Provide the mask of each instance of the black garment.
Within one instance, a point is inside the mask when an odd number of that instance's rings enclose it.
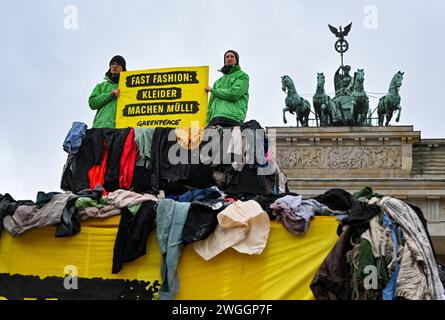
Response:
[[[214,230],[218,224],[217,218],[217,214],[225,209],[222,205],[219,209],[214,209],[208,204],[204,202],[196,201],[192,201],[190,206],[186,220],[183,228],[182,239],[184,245],[207,238]]]
[[[94,165],[99,164],[102,158],[102,134],[101,129],[88,129],[84,140],[81,145],[77,154],[68,156],[67,162],[64,167],[61,184],[61,190],[69,190],[75,192],[75,193],[81,190],[89,188],[88,171]]]
[[[93,165],[99,164],[102,158],[103,147],[102,144],[102,129],[87,129],[85,138],[80,147],[78,153],[73,156],[69,155],[64,170],[62,178],[61,187],[62,190],[70,190],[74,192],[89,188],[88,172]]]
[[[102,197],[104,189],[103,188],[99,183],[94,189],[86,189],[78,191],[76,194],[77,195],[84,197],[88,197],[98,202],[99,202]]]
[[[225,65],[220,69],[223,74],[227,74],[232,70],[233,66],[231,65]]]
[[[64,281],[69,280],[64,276],[46,276],[43,279],[37,275],[27,275],[0,273],[0,296],[10,300],[24,300],[30,297],[40,301],[44,301],[51,297],[60,300],[118,300],[153,300],[157,298],[156,294],[159,290],[160,284],[158,280],[145,281],[138,279],[129,280],[125,279],[112,279],[99,277],[87,278],[82,276],[77,279],[78,287],[73,290],[67,290],[63,285]],[[93,316],[99,318],[106,318],[110,315],[116,316],[116,309],[112,308],[106,309],[99,307],[95,309],[98,316]],[[1,310],[5,313],[5,307]],[[149,310],[153,313],[153,307]],[[140,307],[145,307],[141,303]],[[53,313],[57,311],[53,308]]]
[[[240,126],[241,124],[241,123],[231,119],[223,117],[215,117],[208,123],[207,127],[214,126],[229,127]]]
[[[74,190],[73,186],[75,185],[74,173],[76,169],[76,165],[75,156],[74,154],[68,154],[67,160],[65,164],[64,165],[62,173],[61,184],[60,186],[62,190]]]
[[[354,200],[351,194],[345,190],[336,188],[332,188],[327,191],[323,194],[315,197],[313,199],[327,206],[332,210],[346,211],[351,209],[353,200]]]
[[[255,120],[250,120],[248,121],[243,123],[240,128],[241,128],[242,131],[246,129],[260,130],[264,130],[263,129],[259,123]]]
[[[183,150],[176,141],[176,134],[174,133],[174,129],[164,128],[157,127],[153,133],[152,148],[152,174],[151,179],[152,189],[155,193],[159,193],[161,180],[162,178],[168,183],[181,180],[187,180],[189,174],[190,150]],[[179,152],[183,152],[187,154],[187,159],[183,159],[187,162],[183,163],[172,164],[168,156],[170,148],[175,148],[179,147],[176,154],[179,160]],[[173,141],[168,141],[169,135]]]
[[[8,193],[4,194],[6,195],[0,195],[0,236],[4,227],[3,222],[4,217],[8,215],[13,215],[15,211],[18,207],[22,205],[26,205],[31,206],[36,204],[33,201],[29,200],[21,200],[17,201]]]
[[[104,186],[107,191],[113,191],[119,188],[119,180],[120,160],[125,141],[130,129],[93,128],[87,130],[85,138],[77,154],[68,156],[67,162],[64,167],[61,184],[61,189],[73,191],[75,193],[79,191],[90,187],[88,176],[88,172],[93,165],[100,165],[104,152],[104,144],[108,151]]]
[[[57,226],[55,234],[56,237],[62,237],[73,236],[81,231],[80,217],[77,209],[75,206],[76,199],[69,200],[62,212],[61,221]]]
[[[189,167],[189,173],[186,184],[188,186],[198,188],[207,188],[211,187],[215,185],[215,183],[212,177],[212,170],[211,166],[200,163],[201,164],[191,164]]]
[[[104,185],[105,189],[110,192],[119,189],[119,182],[120,162],[122,153],[125,143],[127,137],[131,129],[127,128],[128,129],[103,129],[103,137],[106,142],[108,153]]]
[[[264,151],[266,155],[269,149],[269,141],[267,136],[265,136],[264,141]]]
[[[120,79],[120,74],[113,74],[109,71],[105,73],[107,74],[106,75],[113,83],[118,84]]]
[[[51,201],[51,199],[55,196],[53,195],[62,194],[59,192],[51,192],[47,193],[40,191],[39,191],[37,195],[36,201],[35,205],[39,208],[43,207],[46,204]]]
[[[232,177],[237,185],[239,177],[238,172],[232,174],[234,170],[231,164],[235,162],[245,162],[243,170],[267,166],[267,160],[265,157],[265,143],[264,139],[265,137],[264,130],[256,120],[251,120],[245,123],[241,124],[229,119],[218,117],[212,120],[204,131],[203,136],[203,140],[200,146],[201,154],[206,156],[202,160],[209,164],[213,171],[223,172],[226,176],[224,177],[217,173],[218,177],[224,179],[217,179],[217,185],[224,188],[231,184]],[[234,125],[238,126],[241,132],[242,142],[242,149],[235,153],[236,150],[229,150],[229,143]],[[261,179],[261,190],[267,189],[267,185],[264,189],[264,179]],[[216,131],[210,126],[218,126]]]
[[[161,179],[160,184],[160,189],[164,191],[166,196],[178,196],[185,193],[185,192],[189,191],[185,185],[187,180],[170,181],[163,179]]]
[[[242,162],[243,158],[242,149],[233,150],[229,150],[233,127],[236,126],[240,127],[241,123],[237,123],[232,120],[220,117],[212,119],[218,127],[208,127],[204,129],[202,141],[200,145],[200,150],[201,160],[212,168],[219,168],[223,167],[227,170],[232,169],[231,163],[236,162]],[[252,132],[252,138],[251,140],[254,144],[255,139]],[[255,152],[253,147],[251,151]],[[239,153],[235,153],[234,151],[239,151]],[[241,137],[244,139],[247,137]]]
[[[156,201],[147,201],[142,203],[140,208],[135,216],[126,208],[121,209],[121,218],[114,246],[112,273],[114,274],[118,273],[122,268],[124,262],[130,262],[146,254],[146,246],[148,237],[153,228],[156,215]]]
[[[242,136],[243,140],[243,148],[246,148],[245,144],[248,145],[247,150],[243,150],[243,152],[248,152],[252,153],[249,156],[254,158],[247,161],[250,163],[246,163],[246,166],[253,167],[265,167],[269,164],[265,156],[267,151],[268,145],[266,147],[266,135],[264,130],[259,123],[255,120],[251,120],[246,122],[241,125]]]
[[[258,175],[258,168],[250,168],[246,167],[240,172],[234,172],[231,174],[232,176],[230,183],[227,184],[225,191],[228,195],[249,194],[265,194],[273,192],[267,188],[266,180],[264,175]]]
[[[134,166],[134,171],[132,183],[131,187],[134,192],[141,193],[150,192],[152,188],[151,187],[151,170],[149,167],[148,169],[144,166]]]
[[[333,210],[350,211],[349,217],[342,221],[342,225],[351,225],[351,234],[359,235],[369,228],[369,220],[378,214],[381,210],[378,205],[369,205],[368,203],[362,202],[356,199],[348,192],[342,189],[333,188],[321,195],[314,197],[315,200],[327,206]]]
[[[355,234],[361,234],[369,228],[369,221],[381,211],[381,208],[377,205],[370,205],[364,202],[359,201],[355,199],[352,204],[351,211],[348,218],[343,221],[343,224],[349,224],[351,227],[351,232]]]
[[[352,290],[350,269],[346,261],[345,255],[352,247],[350,241],[351,233],[349,227],[346,227],[341,236],[336,243],[325,259],[311,282],[310,287],[316,300],[348,300],[351,298]]]
[[[221,164],[226,163],[225,160],[231,160],[227,163],[231,163],[233,160],[233,154],[227,154],[228,143],[224,144],[224,135],[228,135],[229,139],[232,131],[227,127],[232,127],[240,124],[234,124],[233,120],[229,120],[229,123],[227,125],[222,123],[217,125],[220,127],[205,128],[202,135],[202,140],[199,147],[200,153],[200,162],[204,163],[212,168],[221,166]],[[226,119],[224,118],[214,118],[213,120],[217,121],[219,119]],[[229,119],[227,119],[222,121],[225,121]]]

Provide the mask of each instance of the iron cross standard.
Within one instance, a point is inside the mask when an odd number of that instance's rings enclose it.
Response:
[[[349,46],[348,42],[344,39],[348,34],[351,29],[352,23],[351,21],[351,23],[344,28],[343,30],[341,26],[338,29],[328,24],[329,28],[334,35],[338,38],[339,38],[335,43],[335,50],[341,54],[341,65],[343,68],[343,54],[348,50]]]

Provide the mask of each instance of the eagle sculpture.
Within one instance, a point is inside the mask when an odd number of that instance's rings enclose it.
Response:
[[[340,25],[339,30],[336,28],[328,24],[329,28],[334,35],[339,38],[342,39],[346,36],[347,36],[350,30],[351,30],[352,22],[348,25],[342,30],[342,28]]]

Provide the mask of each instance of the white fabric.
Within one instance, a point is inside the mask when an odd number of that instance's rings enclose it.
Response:
[[[270,221],[267,214],[256,201],[250,200],[245,202],[237,201],[218,214],[217,218],[219,224],[211,235],[206,239],[193,243],[194,250],[205,260],[209,260],[226,249],[231,247],[241,253],[254,254],[260,254],[264,249],[266,245],[270,229]]]

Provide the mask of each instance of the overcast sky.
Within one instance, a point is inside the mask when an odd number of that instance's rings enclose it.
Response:
[[[281,126],[285,95],[281,90],[280,76],[286,74],[293,78],[298,92],[311,101],[315,89],[317,72],[325,72],[327,92],[333,92],[333,75],[341,60],[333,47],[336,39],[327,27],[328,23],[337,27],[353,22],[352,29],[347,38],[351,48],[345,55],[345,63],[365,70],[365,90],[374,93],[386,93],[392,76],[399,70],[405,71],[403,84],[400,91],[403,108],[400,125],[413,125],[415,130],[421,131],[422,138],[445,138],[444,67],[445,47],[443,43],[445,0],[409,1],[381,1],[339,0],[335,1],[259,0],[161,0],[130,1],[90,0],[81,1],[47,0],[19,0],[2,3],[0,62],[2,66],[0,120],[0,194],[9,193],[16,199],[35,199],[37,191],[60,191],[60,179],[66,155],[62,148],[62,143],[73,121],[85,122],[90,128],[95,113],[89,109],[87,100],[94,86],[101,81],[112,56],[119,54],[125,57],[128,70],[181,66],[195,66],[208,65],[210,69],[210,86],[221,75],[216,71],[223,65],[223,53],[229,48],[239,51],[241,67],[250,75],[250,98],[247,119],[257,119],[262,126]],[[370,103],[373,110],[379,101],[371,96]],[[295,126],[295,119],[288,114],[288,125]]]

